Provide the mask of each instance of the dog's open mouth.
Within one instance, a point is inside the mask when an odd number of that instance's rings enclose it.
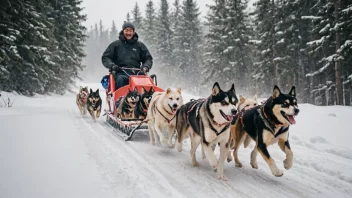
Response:
[[[285,112],[281,111],[281,115],[291,124],[296,124],[295,118],[294,117],[296,116],[291,115],[287,115]]]
[[[175,114],[177,110],[177,108],[171,108],[172,113]]]
[[[130,104],[135,105],[138,103],[135,101],[134,102],[130,102]]]
[[[226,120],[229,122],[231,122],[233,118],[233,117],[232,113],[231,115],[227,115],[221,110],[220,109],[220,113],[225,119]]]

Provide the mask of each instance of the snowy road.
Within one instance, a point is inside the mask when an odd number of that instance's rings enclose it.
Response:
[[[274,177],[262,157],[258,155],[259,170],[252,169],[249,164],[250,148],[240,149],[239,156],[243,164],[243,168],[236,168],[233,162],[225,164],[224,172],[230,181],[221,181],[217,180],[207,161],[201,159],[200,148],[197,157],[200,164],[198,168],[191,167],[191,163],[188,143],[180,154],[176,149],[170,149],[149,145],[149,140],[147,134],[136,134],[131,142],[126,142],[117,136],[113,130],[104,123],[105,117],[100,118],[97,122],[93,122],[88,115],[82,117],[78,112],[73,93],[60,97],[55,96],[30,99],[20,96],[12,108],[0,108],[0,197],[9,198],[31,197],[35,198],[48,197],[183,197],[320,197],[352,197],[352,149],[348,143],[352,136],[348,133],[349,125],[348,121],[352,113],[352,107],[317,107],[310,105],[301,105],[301,115],[297,117],[297,125],[292,127],[290,135],[291,145],[294,155],[294,167],[290,170],[284,170],[284,176],[279,178]],[[269,151],[280,168],[283,169],[284,154],[276,145],[269,147]],[[318,122],[313,116],[317,114],[321,115]]]

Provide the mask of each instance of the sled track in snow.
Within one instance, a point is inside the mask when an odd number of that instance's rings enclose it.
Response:
[[[318,166],[326,160],[318,151],[302,144],[292,145],[295,156],[294,167],[290,171],[284,170],[284,176],[280,178],[273,177],[268,167],[258,154],[258,161],[259,169],[255,170],[250,167],[249,162],[250,149],[240,151],[239,156],[244,166],[240,169],[235,167],[233,162],[225,164],[224,174],[230,179],[226,182],[217,180],[207,161],[202,159],[199,151],[196,156],[201,166],[197,168],[190,166],[189,144],[184,146],[184,151],[180,153],[175,149],[171,149],[149,145],[148,135],[136,133],[131,142],[126,142],[116,134],[115,130],[105,123],[104,117],[95,122],[88,116],[81,116],[77,111],[71,110],[71,114],[77,118],[76,123],[85,142],[90,152],[90,156],[98,166],[104,178],[110,184],[106,188],[111,189],[118,195],[126,197],[134,197],[138,196],[149,197],[155,196],[188,197],[236,197],[283,197],[310,197],[314,196],[327,197],[331,196],[352,197],[352,186],[348,176],[344,176],[338,172],[330,172]],[[274,158],[279,168],[283,168],[282,162],[285,154],[273,147]],[[295,154],[295,151],[301,151],[312,155],[313,161],[308,160],[306,156]],[[345,168],[352,168],[349,164],[341,164]],[[325,151],[324,155],[335,155]],[[343,157],[335,154],[338,159]]]

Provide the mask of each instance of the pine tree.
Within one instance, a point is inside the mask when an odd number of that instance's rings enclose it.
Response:
[[[274,84],[278,84],[278,74],[273,60],[275,59],[276,53],[274,50],[275,36],[275,12],[276,8],[273,0],[258,0],[255,4],[255,10],[253,14],[255,15],[254,23],[256,24],[255,29],[257,37],[255,41],[256,45],[256,51],[258,53],[253,55],[257,56],[257,61],[252,64],[254,69],[253,74],[256,90],[261,91],[257,93],[259,94],[270,93]]]
[[[144,43],[145,43],[149,50],[153,57],[156,53],[156,47],[157,39],[157,35],[155,31],[156,25],[156,21],[155,10],[153,1],[150,0],[147,4],[146,6],[144,24],[143,29],[144,27],[143,32],[145,35]]]
[[[55,40],[51,32],[53,25],[48,19],[46,14],[50,11],[50,7],[45,6],[47,2],[43,1],[39,1],[34,4],[33,2],[24,0],[16,0],[12,1],[2,1],[0,8],[2,15],[0,22],[0,58],[0,70],[1,75],[0,80],[0,90],[15,91],[27,95],[32,95],[35,93],[46,93],[46,88],[52,73],[49,71],[58,63],[53,59],[56,55]]]
[[[53,17],[55,26],[54,32],[57,42],[58,40],[59,57],[60,67],[56,67],[56,72],[59,76],[55,79],[59,81],[58,84],[55,84],[57,93],[64,93],[68,86],[74,82],[74,79],[79,77],[78,75],[79,71],[83,69],[82,59],[85,55],[83,51],[83,45],[86,38],[85,32],[86,28],[82,24],[83,21],[86,20],[86,16],[81,14],[82,7],[80,7],[82,2],[79,0],[61,0],[63,1],[50,0],[51,5],[53,8],[53,12],[51,13]]]
[[[242,89],[241,91],[246,91],[251,90],[249,86],[251,82],[250,74],[252,70],[252,61],[251,52],[249,46],[249,41],[251,38],[251,33],[248,22],[248,16],[244,13],[247,8],[248,0],[228,0],[226,6],[227,11],[228,15],[226,19],[226,33],[223,38],[225,42],[226,49],[222,53],[226,58],[227,62],[223,66],[223,70],[227,71],[228,68],[229,72],[225,72],[222,79],[226,81],[228,87],[235,81],[236,85]]]
[[[116,40],[118,40],[119,35],[116,25],[114,21],[112,21],[112,24],[109,36],[110,38],[110,42],[112,42]]]
[[[159,68],[164,71],[166,71],[165,76],[171,77],[174,68],[170,60],[170,58],[172,55],[172,48],[171,41],[173,32],[171,30],[171,25],[170,14],[169,5],[167,0],[161,0],[160,5],[159,14],[158,12],[155,30],[158,34],[158,39],[156,43],[157,47],[157,54],[155,57],[156,63],[160,64]]]
[[[143,20],[141,12],[137,2],[136,3],[131,13],[132,13],[132,22],[135,27],[136,31],[138,31],[140,35],[144,35],[142,29],[142,22]]]
[[[126,18],[126,22],[131,22],[131,18],[129,13],[127,13]]]
[[[199,16],[200,14],[199,9],[195,1],[191,0],[185,0],[181,8],[181,15],[178,27],[177,27],[175,32],[184,36],[177,35],[178,37],[176,42],[177,46],[175,46],[175,54],[177,60],[179,60],[178,64],[180,64],[175,68],[179,71],[181,71],[181,79],[185,86],[192,83],[199,83],[200,79],[200,67],[202,64],[202,47],[203,43],[202,40],[203,36],[201,30]]]
[[[213,82],[221,79],[221,75],[223,74],[222,67],[224,64],[225,58],[222,52],[226,49],[226,43],[227,39],[223,39],[226,33],[225,30],[226,26],[225,19],[227,18],[227,14],[225,6],[225,0],[215,0],[215,4],[208,7],[210,11],[207,17],[207,22],[206,24],[209,28],[208,32],[205,37],[207,46],[204,55],[204,66],[202,75],[204,76],[203,81],[205,87],[209,86]]]

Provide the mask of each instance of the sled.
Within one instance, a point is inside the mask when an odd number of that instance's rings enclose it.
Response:
[[[116,103],[122,98],[126,96],[129,90],[133,90],[136,88],[141,95],[143,88],[148,91],[152,88],[154,91],[163,92],[165,91],[157,85],[157,80],[156,75],[131,75],[129,78],[129,84],[120,88],[115,91],[115,80],[113,72],[109,72],[108,79],[108,85],[106,91],[106,100],[108,109],[104,109],[106,117],[106,123],[113,128],[116,129],[117,134],[121,137],[126,141],[131,140],[134,133],[137,132],[148,132],[148,125],[147,120],[139,119],[123,119],[117,118],[117,109],[118,107]],[[135,70],[140,71],[140,69],[122,68],[124,70]]]

